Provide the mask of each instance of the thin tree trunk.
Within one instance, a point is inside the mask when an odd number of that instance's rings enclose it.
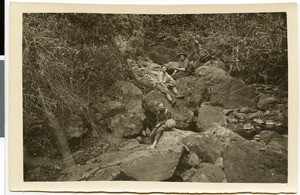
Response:
[[[75,165],[75,162],[70,149],[65,135],[63,129],[62,129],[53,113],[47,108],[43,95],[40,89],[39,90],[39,95],[43,104],[44,112],[49,121],[50,126],[53,128],[55,136],[56,136],[60,149],[63,159],[63,163],[65,167],[69,167]]]

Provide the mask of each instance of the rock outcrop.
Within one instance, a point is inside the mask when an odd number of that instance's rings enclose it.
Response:
[[[222,111],[222,109],[215,107],[207,105],[202,105],[199,109],[197,120],[196,125],[197,123],[197,130],[200,131],[204,131],[211,127],[212,127],[217,124],[220,125],[227,125],[227,122],[225,114]]]
[[[224,171],[227,177],[228,182],[235,182],[258,183],[287,183],[287,152],[286,148],[281,145],[276,141],[266,144],[262,142],[242,141],[244,142],[238,142],[229,146],[225,150],[223,155],[224,161]]]
[[[129,137],[140,134],[144,129],[144,127],[143,122],[145,118],[143,118],[136,114],[132,113],[127,113],[123,114],[120,114],[110,118],[110,121],[108,125],[109,129],[111,129],[114,135],[118,137]]]
[[[108,152],[98,157],[91,159],[85,163],[87,165],[79,165],[65,169],[58,181],[76,181],[87,180],[91,181],[112,180],[127,180],[150,181],[162,181],[171,178],[174,174],[184,151],[182,140],[192,134],[197,134],[193,132],[174,129],[176,130],[165,132],[163,135],[155,150],[146,150],[147,145],[138,144],[133,138],[121,147],[119,151]]]
[[[105,121],[112,134],[119,138],[134,138],[138,135],[140,139],[120,139],[121,143],[117,150],[109,151],[95,158],[88,160],[85,165],[70,167],[64,170],[59,180],[79,181],[84,180],[94,181],[103,180],[166,181],[212,182],[282,183],[287,182],[287,136],[280,135],[278,128],[287,124],[287,110],[284,106],[285,102],[269,94],[265,95],[261,92],[258,97],[254,88],[228,75],[225,65],[218,61],[211,61],[196,69],[195,75],[180,78],[176,80],[179,93],[186,95],[182,98],[177,100],[177,104],[173,108],[164,94],[155,88],[159,65],[149,61],[139,61],[133,66],[132,70],[138,82],[138,87],[131,83],[124,81],[117,82],[91,108],[92,115],[100,122]],[[163,103],[171,112],[172,117],[176,122],[176,127],[171,131],[165,131],[154,150],[146,150],[148,145],[144,145],[142,131],[155,124],[155,116],[159,103]],[[176,66],[176,63],[169,63],[168,66]],[[174,100],[176,96],[170,91]]]
[[[141,90],[130,82],[123,81],[119,81],[112,85],[109,91],[106,92],[102,97],[102,103],[101,101],[92,106],[94,112],[93,114],[97,121],[102,120],[106,120],[107,126],[112,132],[115,136],[120,137],[129,137],[137,135],[141,133],[144,129],[144,124],[145,118],[144,110],[142,106],[142,102],[143,94]]]
[[[202,83],[204,83],[208,86],[213,86],[217,84],[221,84],[225,82],[229,79],[231,78],[229,74],[227,72],[220,68],[208,66],[201,66],[195,70],[195,75],[199,77],[203,80]]]
[[[206,84],[202,78],[200,78],[193,76],[190,76],[186,77],[180,78],[176,80],[177,85],[176,85],[178,90],[180,94],[184,94],[185,95],[184,99],[179,103],[186,106],[190,109],[194,111],[202,104],[200,103],[207,101],[209,96],[208,90]]]
[[[126,167],[123,172],[130,177],[134,178],[139,181],[163,181],[168,179],[172,177],[175,172],[177,166],[179,162],[180,158],[182,154],[182,147],[177,147],[175,148],[171,148],[157,149],[152,151],[146,150],[137,152],[129,156],[128,158],[124,159],[123,164],[125,161]]]
[[[272,97],[269,97],[261,100],[257,103],[257,107],[260,109],[263,109],[270,104],[271,104],[277,101],[276,98]]]
[[[213,87],[211,93],[210,100],[210,104],[220,106],[226,108],[249,107],[254,107],[257,105],[256,104],[253,99],[255,91],[256,90],[252,87],[247,85],[240,81],[236,79],[231,78]]]
[[[226,176],[222,170],[217,166],[212,164],[204,163],[202,163],[199,169],[197,169],[194,175],[190,180],[192,182],[216,182],[220,183],[222,182],[226,182]]]

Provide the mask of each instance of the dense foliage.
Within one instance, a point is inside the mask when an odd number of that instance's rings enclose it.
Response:
[[[251,14],[214,14],[192,15],[166,15],[142,16],[143,22],[139,22],[139,28],[135,28],[135,32],[130,39],[131,46],[129,50],[140,48],[140,51],[144,51],[158,62],[165,63],[171,58],[162,59],[166,52],[177,48],[181,50],[188,52],[191,60],[198,60],[200,64],[205,62],[212,58],[224,61],[230,68],[231,72],[235,75],[244,76],[246,82],[266,82],[274,84],[283,84],[285,88],[287,85],[287,40],[286,17],[286,13],[263,13]],[[162,46],[168,47],[168,50],[161,51]],[[133,18],[129,15],[127,22]]]
[[[24,105],[24,125],[30,122],[37,122],[33,119],[43,115],[43,110],[41,100],[38,93],[39,88],[44,95],[47,106],[54,112],[57,117],[63,117],[64,115],[77,114],[87,115],[89,102],[95,91],[104,91],[115,81],[119,79],[124,79],[128,76],[126,64],[113,40],[114,34],[114,27],[110,25],[111,21],[106,19],[107,16],[98,15],[72,14],[25,14],[23,24],[24,29],[23,50],[23,75]]]

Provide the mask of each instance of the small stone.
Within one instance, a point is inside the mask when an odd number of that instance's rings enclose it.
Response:
[[[262,140],[267,142],[268,141],[272,139],[276,134],[276,132],[268,130],[264,130],[260,132],[261,137],[259,138]]]
[[[248,118],[247,114],[243,113],[237,113],[236,116],[237,117],[240,119],[244,119]]]
[[[250,112],[252,113],[257,112],[257,109],[255,108],[250,108]]]
[[[265,148],[260,148],[257,150],[261,151],[265,151],[267,149]]]
[[[224,168],[223,159],[222,157],[218,157],[215,163],[215,165],[221,168],[222,170]]]
[[[250,110],[250,108],[248,107],[244,107],[240,109],[239,112],[244,113],[248,113]]]
[[[270,115],[270,111],[268,110],[264,112],[263,115],[263,116],[267,116]]]
[[[262,116],[263,114],[263,112],[259,110],[260,111],[258,111],[254,113],[249,114],[249,115],[250,120],[252,118],[258,118]]]
[[[192,168],[192,169],[186,171],[181,174],[181,177],[183,181],[189,181],[195,174],[195,169]]]
[[[264,99],[258,102],[257,106],[259,109],[263,109],[267,106],[277,101],[276,98],[272,97],[271,97]]]
[[[230,123],[237,123],[239,121],[237,119],[233,118],[229,118],[226,120]]]
[[[234,111],[231,109],[224,109],[223,112],[226,116],[227,115],[231,113],[232,112]]]
[[[269,94],[259,93],[258,98],[259,96],[259,101],[262,101],[270,97],[273,97]]]
[[[194,153],[192,153],[191,155],[190,153],[187,163],[192,166],[198,166],[200,162],[198,155]]]
[[[255,138],[256,137],[260,138],[261,136],[262,135],[258,134],[253,137]]]
[[[246,130],[250,130],[255,128],[254,127],[251,123],[246,123],[244,126],[245,131]]]
[[[264,124],[264,121],[263,120],[258,118],[254,118],[253,121],[254,122],[258,124]]]
[[[266,123],[266,128],[272,128],[276,126],[276,124],[271,120],[267,120]]]

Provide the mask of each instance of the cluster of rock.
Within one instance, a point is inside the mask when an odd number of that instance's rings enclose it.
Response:
[[[142,106],[142,101],[143,95],[141,90],[133,84],[129,82],[124,81],[121,81],[114,83],[110,90],[109,90],[102,96],[100,100],[93,105],[91,111],[90,115],[94,120],[99,127],[100,128],[107,128],[116,136],[121,138],[124,137],[129,137],[140,134],[144,128],[144,122],[146,118],[144,112],[145,112]]]
[[[278,97],[281,96],[285,96],[283,91],[276,90],[276,88],[271,90],[263,86],[257,85],[256,86],[258,92],[257,99],[257,103],[256,107],[240,107],[233,109],[227,109],[223,110],[223,111],[227,118],[228,123],[228,127],[242,136],[247,139],[259,140],[260,136],[259,133],[266,131],[274,131],[280,134],[288,134],[287,97]]]
[[[282,134],[287,134],[287,103],[280,101],[270,93],[266,93],[262,87],[248,85],[230,76],[223,68],[221,63],[213,62],[207,64],[196,69],[194,75],[180,78],[176,80],[179,93],[185,94],[184,99],[179,99],[175,107],[171,106],[163,93],[155,89],[157,72],[161,66],[150,62],[130,62],[132,66],[132,71],[135,76],[135,84],[125,81],[116,82],[91,108],[91,115],[99,128],[106,128],[115,136],[121,138],[127,138],[119,150],[105,153],[98,157],[88,160],[85,165],[80,165],[64,170],[59,180],[127,180],[150,181],[177,181],[200,182],[253,182],[282,183],[287,182],[287,136]],[[172,118],[176,120],[176,130],[164,133],[155,150],[146,150],[147,145],[141,144],[135,138],[142,135],[143,129],[150,128],[155,124],[155,111],[159,103],[163,103],[172,112]]]
[[[230,130],[220,126],[213,126],[200,133],[188,131],[176,130],[164,133],[156,149],[152,150],[146,150],[146,145],[138,143],[136,139],[127,140],[118,151],[105,153],[98,157],[91,159],[84,165],[80,165],[66,169],[62,173],[59,179],[61,181],[76,181],[123,180],[146,181],[176,181],[199,182],[259,182],[274,183],[278,182],[282,183],[287,182],[287,171],[286,167],[287,161],[287,138],[276,133],[264,133],[261,140],[254,142],[247,140]]]

